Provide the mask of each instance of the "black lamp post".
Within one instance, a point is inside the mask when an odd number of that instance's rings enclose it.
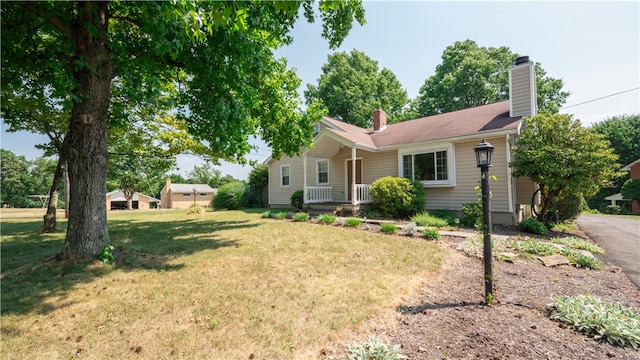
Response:
[[[483,233],[484,237],[483,244],[484,271],[485,291],[485,304],[490,305],[494,299],[493,292],[492,254],[491,237],[491,220],[490,197],[490,193],[488,169],[492,166],[492,155],[495,147],[483,139],[481,143],[477,144],[474,148],[476,154],[477,166],[481,168],[481,178],[483,221]]]
[[[195,206],[196,202],[196,189],[194,186],[192,190],[193,196],[193,201],[194,201],[193,203]]]

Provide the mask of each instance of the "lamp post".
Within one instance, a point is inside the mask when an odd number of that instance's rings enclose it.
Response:
[[[484,273],[485,291],[485,304],[490,305],[494,299],[493,292],[492,254],[491,237],[491,220],[490,197],[489,176],[488,171],[492,164],[492,155],[495,147],[483,139],[481,143],[477,144],[474,148],[477,162],[477,167],[481,168],[482,209],[483,213],[483,233],[484,237],[483,244]]]
[[[192,190],[193,196],[193,203],[195,206],[196,202],[196,189],[194,186]]]

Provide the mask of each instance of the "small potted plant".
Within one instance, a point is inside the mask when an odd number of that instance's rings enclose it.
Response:
[[[340,217],[344,216],[344,207],[340,205],[339,204],[336,208],[335,213],[336,216],[340,216]]]

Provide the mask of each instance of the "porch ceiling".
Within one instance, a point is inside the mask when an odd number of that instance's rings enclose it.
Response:
[[[350,150],[350,145],[348,145],[343,142],[328,136],[324,136],[316,140],[315,145],[312,149],[307,150],[306,155],[310,157],[325,158],[331,159],[341,151],[339,150],[345,151]]]

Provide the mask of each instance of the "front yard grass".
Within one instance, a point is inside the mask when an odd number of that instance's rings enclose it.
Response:
[[[206,212],[201,215],[188,215],[186,210],[115,211],[109,213],[109,233],[115,249],[115,265],[106,265],[97,261],[84,263],[59,263],[50,257],[61,250],[64,232],[44,236],[38,233],[42,216],[10,218],[6,209],[2,209],[1,237],[2,265],[1,326],[3,359],[39,358],[70,358],[78,355],[89,358],[178,358],[263,359],[315,357],[326,343],[339,339],[367,319],[381,312],[395,308],[409,291],[438,269],[446,253],[435,244],[416,238],[398,238],[343,228],[262,219],[260,212],[250,213],[240,211]]]

